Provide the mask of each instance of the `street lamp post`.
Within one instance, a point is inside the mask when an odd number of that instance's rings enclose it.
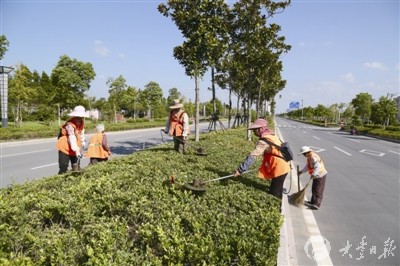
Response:
[[[304,120],[304,116],[303,105],[303,98],[302,100],[302,111],[301,120],[303,121]]]
[[[14,68],[4,66],[0,66],[0,87],[1,107],[2,127],[5,128],[8,126],[8,75],[13,69]]]

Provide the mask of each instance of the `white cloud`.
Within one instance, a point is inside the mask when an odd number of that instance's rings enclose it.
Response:
[[[387,67],[382,64],[383,63],[377,62],[366,62],[365,64],[364,62],[364,67],[365,67],[369,68],[383,71],[387,70]]]
[[[102,41],[96,40],[94,42],[95,46],[94,51],[101,56],[105,57],[109,55],[110,51],[107,47],[103,45]]]
[[[346,74],[341,76],[342,79],[348,82],[354,82],[355,80],[354,75],[351,73],[346,73]]]

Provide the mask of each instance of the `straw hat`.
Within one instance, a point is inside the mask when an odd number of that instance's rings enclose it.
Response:
[[[178,109],[183,107],[183,105],[184,104],[180,103],[179,99],[175,99],[177,100],[173,100],[173,104],[168,108],[173,109]]]
[[[71,117],[89,117],[89,116],[86,112],[84,107],[82,106],[76,106],[73,111],[68,115]]]

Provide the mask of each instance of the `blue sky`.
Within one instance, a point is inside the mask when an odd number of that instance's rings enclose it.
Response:
[[[72,0],[68,1],[0,0],[1,17],[0,26],[0,34],[4,34],[10,42],[9,48],[0,65],[13,66],[20,63],[27,65],[31,71],[36,70],[40,73],[44,70],[49,76],[61,56],[65,54],[80,61],[92,63],[96,74],[88,94],[97,98],[108,97],[107,78],[124,76],[128,85],[138,88],[142,88],[151,81],[157,82],[164,91],[164,96],[168,97],[168,90],[175,87],[188,99],[194,100],[194,81],[185,75],[184,68],[172,57],[172,49],[183,41],[180,33],[170,18],[163,17],[157,10],[157,5],[163,1],[137,1],[133,0],[111,1]],[[281,58],[284,66],[283,78],[287,80],[287,85],[277,98],[277,112],[285,111],[293,101],[302,102],[304,106],[329,105],[336,103],[349,103],[359,92],[368,92],[377,100],[388,93],[399,95],[399,31],[399,0],[360,1],[348,0],[325,1],[293,0],[291,5],[281,14],[277,14],[272,21],[280,24],[287,43],[292,45],[292,50]],[[200,84],[200,102],[211,100],[211,92],[206,89],[211,86],[210,75],[207,72]],[[217,88],[217,96],[224,102],[228,102],[228,92]]]

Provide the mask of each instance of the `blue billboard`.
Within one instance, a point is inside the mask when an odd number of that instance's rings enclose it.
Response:
[[[300,108],[300,102],[290,102],[289,109],[294,110],[296,110]]]

